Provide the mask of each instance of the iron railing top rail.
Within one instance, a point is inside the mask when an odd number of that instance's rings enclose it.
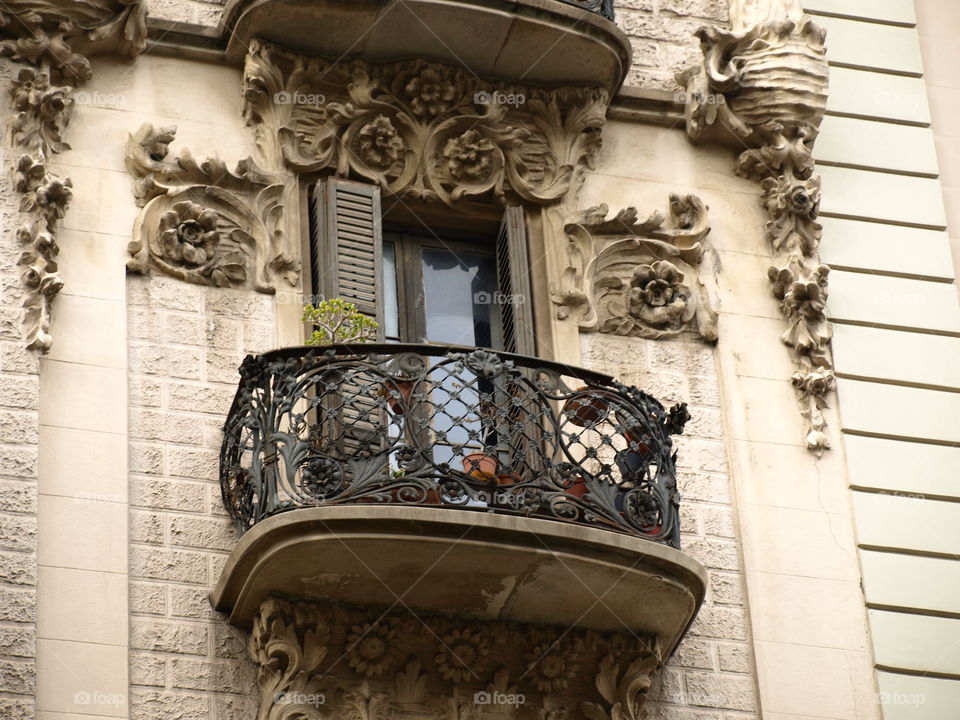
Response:
[[[527,515],[603,527],[679,547],[679,515],[671,434],[681,433],[687,414],[682,404],[667,411],[657,400],[604,374],[564,364],[502,352],[453,345],[364,343],[332,346],[284,348],[244,359],[241,382],[225,424],[221,463],[221,484],[225,506],[243,531],[265,518],[295,508],[350,503],[413,504]]]

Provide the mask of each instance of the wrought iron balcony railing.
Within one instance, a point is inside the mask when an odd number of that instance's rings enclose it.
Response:
[[[440,345],[359,344],[319,348],[293,348],[247,357],[241,367],[242,380],[225,425],[221,462],[222,500],[243,532],[262,519],[291,509],[348,503],[422,505],[535,516],[608,528],[679,547],[678,496],[670,435],[680,433],[688,416],[684,404],[667,411],[653,397],[594,372],[507,353]]]
[[[615,21],[614,12],[614,4],[613,0],[561,0],[561,2],[593,12],[611,21]]]

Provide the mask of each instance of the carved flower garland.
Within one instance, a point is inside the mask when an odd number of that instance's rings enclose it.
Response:
[[[112,50],[133,57],[145,48],[145,4],[137,0],[89,3],[39,3],[26,0],[10,0],[0,15],[0,55],[24,64],[8,89],[15,115],[7,123],[7,137],[15,155],[14,182],[25,217],[15,236],[24,249],[19,260],[25,289],[23,322],[28,348],[47,352],[53,343],[49,331],[52,300],[64,285],[58,274],[56,233],[74,195],[70,178],[61,178],[49,170],[48,163],[53,155],[70,148],[64,138],[73,104],[72,90],[93,75],[88,58],[72,49],[75,43],[87,54]]]
[[[456,682],[464,682],[482,673],[486,664],[486,657],[488,653],[488,643],[484,632],[469,628],[457,628],[443,637],[435,660],[439,673],[444,679]]]
[[[480,196],[499,201],[507,193],[538,205],[556,202],[595,164],[609,95],[604,90],[586,87],[564,87],[552,90],[517,87],[486,81],[453,66],[422,60],[377,64],[357,60],[334,63],[323,59],[301,56],[255,41],[247,57],[244,82],[245,116],[256,126],[261,145],[277,156],[270,161],[302,173],[333,169],[339,176],[359,176],[379,184],[385,194],[409,193],[410,197],[439,201],[455,207],[463,200]],[[325,98],[321,103],[275,103],[276,96]],[[491,97],[513,98],[510,103],[488,102]]]
[[[560,691],[566,688],[569,680],[575,676],[579,668],[577,661],[577,654],[570,644],[554,644],[536,645],[530,655],[531,659],[530,670],[534,683],[543,693]]]
[[[382,675],[387,668],[394,662],[395,646],[397,630],[393,625],[385,621],[354,626],[347,640],[348,647],[346,653],[349,665],[359,673],[367,677],[376,677]]]

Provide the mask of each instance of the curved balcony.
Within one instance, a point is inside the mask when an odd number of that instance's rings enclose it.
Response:
[[[593,372],[505,353],[438,345],[366,344],[325,348],[292,348],[245,359],[242,380],[226,423],[221,462],[222,499],[243,534],[226,562],[211,600],[237,626],[248,627],[264,599],[273,594],[321,599],[351,605],[393,606],[400,602],[411,611],[604,631],[642,633],[656,637],[665,656],[674,650],[704,599],[707,571],[679,550],[678,503],[670,435],[681,430],[687,414],[682,404],[668,411],[651,396]]]
[[[687,413],[681,404],[667,412],[655,398],[597,373],[509,354],[437,345],[361,345],[322,349],[295,348],[247,358],[241,367],[242,381],[225,426],[221,466],[223,502],[243,531],[267,517],[297,508],[349,504],[423,505],[547,518],[614,530],[679,547],[678,504],[670,435],[681,431]]]
[[[406,0],[400,4],[389,0],[227,0],[219,30],[227,45],[227,58],[241,63],[254,37],[295,52],[337,59],[360,57],[376,63],[422,57],[466,68],[473,75],[533,85],[586,85],[606,87],[612,95],[620,87],[630,66],[631,46],[626,35],[613,23],[613,0]]]

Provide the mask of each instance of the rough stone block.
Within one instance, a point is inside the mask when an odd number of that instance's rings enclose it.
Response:
[[[203,624],[153,620],[131,617],[130,636],[131,647],[138,649],[183,654],[206,655],[208,648],[208,628]]]
[[[171,659],[170,678],[171,686],[176,688],[206,690],[217,692],[236,692],[253,686],[255,677],[252,664],[235,661],[198,661],[181,658]]]
[[[131,546],[130,551],[130,573],[137,578],[167,580],[195,583],[205,583],[207,579],[207,564],[206,557],[200,553],[139,546]]]
[[[15,514],[0,514],[0,549],[8,550],[31,551],[35,550],[37,541],[37,521],[35,516]]]
[[[228,520],[196,517],[173,517],[170,521],[170,541],[172,545],[206,549],[229,551],[236,545],[237,539],[233,526]]]
[[[22,552],[2,551],[0,555],[0,582],[23,585],[36,585],[36,555],[32,552]]]
[[[165,687],[166,683],[165,661],[163,657],[142,653],[131,652],[129,656],[130,685]]]
[[[30,480],[0,480],[0,512],[36,513],[37,507],[37,488],[36,483]]]
[[[131,612],[156,615],[166,615],[166,586],[162,584],[151,583],[131,582],[129,598]]]
[[[186,512],[203,512],[205,493],[202,484],[147,477],[135,477],[131,479],[130,496],[130,503],[135,506],[158,510],[174,510]]]

